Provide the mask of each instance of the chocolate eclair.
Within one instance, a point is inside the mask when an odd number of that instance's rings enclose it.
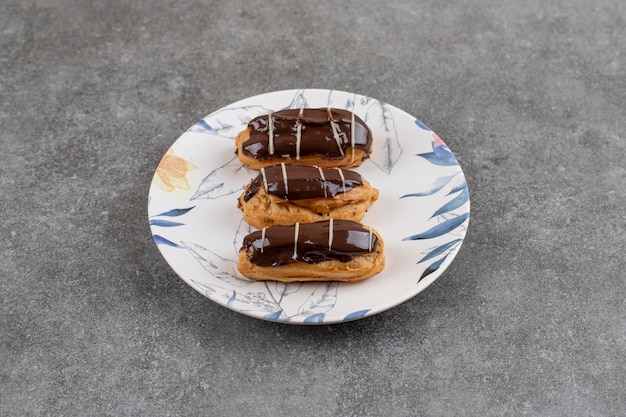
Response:
[[[332,108],[303,108],[282,110],[266,114],[252,119],[244,130],[239,133],[236,139],[237,153],[239,159],[244,165],[256,169],[284,162],[290,164],[312,166],[345,168],[359,166],[372,152],[372,134],[370,129],[361,118],[347,110]]]
[[[292,226],[281,226],[265,227],[246,236],[239,252],[238,269],[246,277],[257,280],[273,280],[285,282],[308,281],[335,281],[354,282],[363,280],[380,272],[385,267],[384,244],[380,235],[373,229],[351,220],[331,220],[312,223],[297,223]]]
[[[305,167],[282,164],[276,165],[261,169],[259,174],[245,187],[238,204],[243,213],[244,220],[258,229],[268,226],[277,225],[289,226],[298,223],[307,223],[330,219],[349,219],[360,221],[364,216],[367,210],[378,198],[379,192],[374,188],[359,174],[353,171],[337,168]]]

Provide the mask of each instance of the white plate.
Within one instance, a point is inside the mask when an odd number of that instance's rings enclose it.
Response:
[[[186,283],[218,304],[256,318],[294,324],[336,323],[363,318],[389,309],[411,298],[426,288],[444,272],[458,252],[465,236],[469,219],[469,194],[464,175],[455,157],[439,137],[415,117],[386,103],[357,94],[339,91],[306,89],[273,92],[248,98],[219,109],[197,122],[174,143],[163,158],[155,172],[149,194],[148,213],[153,237],[165,260]],[[252,230],[243,220],[236,202],[243,186],[258,173],[241,165],[235,155],[234,139],[253,117],[286,108],[335,107],[353,111],[369,125],[373,133],[374,145],[372,157],[355,169],[380,191],[379,200],[370,208],[362,222],[378,230],[385,242],[386,267],[380,274],[359,283],[296,283],[260,282],[249,280],[238,274],[236,259],[242,238]]]

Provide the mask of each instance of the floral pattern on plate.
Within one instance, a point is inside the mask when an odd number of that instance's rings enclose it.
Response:
[[[247,98],[213,112],[196,123],[173,144],[157,167],[150,191],[148,207],[150,226],[154,240],[167,262],[184,281],[208,298],[228,308],[256,318],[294,324],[317,324],[350,321],[385,311],[415,296],[442,274],[458,253],[465,236],[469,219],[469,193],[463,173],[455,157],[443,141],[422,122],[387,103],[357,94],[331,90],[286,90]],[[374,143],[371,158],[355,169],[380,190],[379,200],[371,207],[362,222],[377,228],[385,240],[387,267],[379,274],[360,283],[312,282],[302,283],[259,282],[243,277],[237,270],[237,256],[243,237],[254,229],[242,220],[236,199],[246,183],[256,175],[256,171],[243,166],[234,155],[234,139],[250,119],[269,111],[303,107],[336,107],[354,111],[372,128]]]

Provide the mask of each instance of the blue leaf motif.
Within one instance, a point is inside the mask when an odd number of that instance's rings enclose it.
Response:
[[[157,245],[161,244],[177,248],[183,248],[183,246],[177,244],[159,235],[154,234],[153,237]]]
[[[310,107],[307,100],[304,96],[305,90],[302,89],[297,91],[291,102],[288,106],[287,108],[291,109],[295,109],[304,108]]]
[[[352,97],[346,99],[344,94],[341,93],[337,95],[335,90],[329,90],[327,101],[327,107],[334,108],[338,108],[349,109],[354,110],[355,105],[355,101],[356,95]]]
[[[282,309],[278,304],[267,298],[265,293],[261,292],[256,292],[239,293],[233,290],[231,295],[226,304],[229,308],[243,312],[249,312],[262,313],[266,315],[272,314],[280,310],[282,315]]]
[[[439,158],[444,159],[454,158],[454,156],[450,150],[447,145],[443,144],[435,145],[434,143],[433,151]]]
[[[304,302],[299,306],[298,311],[299,315],[306,316],[314,314],[327,312],[335,306],[337,299],[338,282],[328,282],[326,283],[321,283],[317,285]]]
[[[210,297],[211,295],[216,293],[216,290],[210,285],[197,281],[192,279],[191,282],[193,282],[193,283],[204,291],[205,296]]]
[[[200,199],[214,199],[240,191],[250,179],[250,170],[239,162],[238,158],[234,157],[225,164],[211,171],[201,182],[196,192],[191,198],[191,200]]]
[[[416,263],[420,263],[433,258],[445,252],[452,247],[463,240],[463,239],[459,238],[452,241],[442,245],[438,247],[430,252]]]
[[[452,181],[452,180],[457,174],[445,177],[439,177],[435,182],[431,184],[429,189],[421,192],[408,194],[401,196],[400,198],[410,197],[414,197],[429,196],[436,193]]]
[[[394,166],[399,159],[402,153],[402,148],[399,141],[394,119],[388,104],[375,100],[367,109],[364,120],[372,129],[380,129],[384,131],[384,136],[379,137],[374,141],[373,146],[374,148],[370,160],[383,171],[390,174]]]
[[[279,320],[283,311],[282,309],[265,315],[264,318],[270,320]]]
[[[454,187],[449,191],[447,195],[450,195],[467,188],[467,183],[464,179],[462,182]]]
[[[205,120],[201,119],[196,124],[196,128],[197,126],[198,130],[203,130],[207,132],[213,133],[217,133],[217,130],[208,124]]]
[[[284,298],[290,294],[297,292],[303,286],[303,282],[285,283],[277,281],[265,281],[265,286],[271,298],[278,304],[282,302]]]
[[[259,105],[252,105],[250,106],[244,106],[221,109],[200,120],[189,129],[191,132],[206,133],[234,139],[239,132],[244,128],[251,119],[262,114],[267,114],[267,109]]]
[[[233,289],[231,297],[229,299],[226,304],[228,307],[232,307],[232,305],[237,298],[237,293]]]
[[[196,207],[194,206],[191,207],[182,209],[174,209],[152,216],[153,217],[167,216],[168,217],[175,217],[183,215]]]
[[[427,131],[431,131],[431,129],[426,125],[424,123],[417,119],[415,119],[415,124],[421,128]]]
[[[287,287],[287,283],[282,282],[278,281],[265,281],[264,283],[265,287],[268,291],[268,293],[273,300],[278,304],[280,304]]]
[[[448,255],[446,255],[432,264],[423,272],[418,281],[418,282],[427,276],[431,274],[437,270],[442,264],[444,262]]]
[[[365,310],[361,310],[353,312],[345,316],[344,319],[345,321],[358,319],[363,317],[371,310],[369,309],[363,309]]]
[[[184,223],[174,222],[166,220],[156,219],[152,219],[154,220],[150,220],[149,224],[152,226],[169,227],[174,227],[184,225]]]
[[[224,258],[208,249],[201,246],[195,243],[189,242],[182,242],[193,257],[200,263],[202,267],[215,277],[234,286],[241,287],[253,284],[255,281],[241,276],[238,272],[237,267],[237,262]]]
[[[423,157],[431,163],[438,166],[451,166],[458,165],[457,161],[453,154],[448,150],[447,152],[443,151],[433,152],[418,154],[416,155]],[[440,149],[444,147],[442,146],[434,149]]]
[[[324,320],[325,314],[323,313],[318,313],[307,317],[302,321],[305,323],[322,323]]]
[[[462,224],[467,220],[469,216],[469,212],[455,217],[445,221],[422,233],[417,234],[404,238],[403,241],[409,240],[413,240],[428,239],[436,237],[441,236],[451,231]]]
[[[252,232],[254,228],[242,219],[236,231],[234,238],[233,237],[234,256],[238,257],[240,248],[243,246],[243,241],[246,235]]]
[[[469,199],[469,192],[467,188],[464,188],[462,192],[443,206],[436,211],[431,217],[432,218],[437,216],[454,210],[460,207],[466,203]]]

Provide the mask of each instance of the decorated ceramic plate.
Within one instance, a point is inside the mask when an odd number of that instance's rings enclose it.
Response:
[[[243,314],[261,319],[292,324],[315,324],[343,322],[367,317],[389,309],[415,296],[426,288],[444,272],[460,249],[468,226],[470,210],[469,192],[462,169],[446,144],[422,122],[398,108],[375,99],[352,93],[330,90],[309,89],[273,92],[244,99],[217,110],[200,120],[180,136],[163,157],[156,170],[149,192],[148,215],[153,238],[166,261],[185,282],[214,302]],[[236,202],[243,188],[258,172],[241,165],[235,154],[235,136],[255,117],[284,108],[333,107],[353,111],[371,127],[374,142],[372,156],[355,170],[380,191],[379,199],[368,211],[361,222],[379,231],[385,243],[386,267],[382,272],[364,281],[353,283],[322,282],[292,283],[248,280],[237,271],[237,258],[243,237],[255,229],[243,221]]]

